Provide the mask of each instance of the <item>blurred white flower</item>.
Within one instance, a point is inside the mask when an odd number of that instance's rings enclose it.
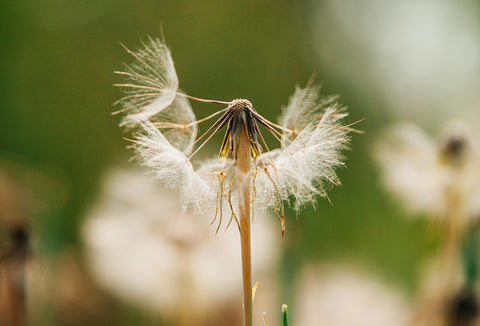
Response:
[[[479,218],[480,211],[480,139],[466,123],[457,122],[449,125],[442,133],[437,141],[417,126],[406,124],[393,126],[382,140],[378,142],[375,151],[375,157],[382,170],[381,178],[386,188],[402,202],[404,206],[414,211],[427,213],[431,216],[445,217],[451,209],[453,196],[460,198],[455,203],[461,215],[466,215],[471,219]]]
[[[301,326],[319,325],[338,326],[395,326],[405,325],[408,312],[408,307],[403,295],[387,287],[371,277],[340,267],[308,267],[301,274],[295,302],[295,311],[292,325]]]
[[[480,139],[469,127],[466,123],[457,122],[448,125],[436,142],[418,127],[411,125],[401,125],[391,128],[390,133],[378,143],[375,154],[378,162],[382,169],[382,177],[385,187],[401,201],[405,207],[413,211],[426,213],[428,217],[436,218],[442,231],[442,241],[440,265],[437,272],[441,279],[439,288],[443,295],[436,295],[432,301],[435,308],[451,298],[454,289],[458,288],[458,271],[461,260],[462,242],[467,230],[480,216]],[[433,311],[433,316],[442,316],[443,309],[440,314]]]
[[[453,1],[443,0],[404,1],[388,0],[344,1],[328,0],[319,2],[312,2],[312,28],[320,59],[337,77],[342,76],[347,83],[355,83],[351,86],[365,97],[365,92],[369,92],[377,99],[382,99],[400,115],[426,123],[463,114],[463,118],[467,118],[474,114],[478,115],[478,107],[472,108],[471,103],[479,100],[478,91],[480,84],[480,27],[477,4],[468,0]]]
[[[116,170],[109,174],[104,183],[100,201],[94,206],[83,227],[82,234],[86,249],[86,253],[93,275],[101,285],[124,300],[134,303],[147,310],[171,319],[187,310],[192,314],[207,316],[223,305],[233,301],[236,305],[241,281],[239,271],[241,267],[239,234],[232,227],[223,233],[223,229],[214,237],[214,230],[207,228],[211,216],[183,214],[173,194],[164,192],[153,182],[149,181],[147,176],[138,172]],[[274,217],[259,218],[254,224],[252,240],[254,268],[253,273],[254,279],[258,280],[262,289],[262,277],[273,270],[277,260],[279,248],[271,226]]]
[[[0,325],[26,325],[35,319],[31,317],[32,303],[33,299],[42,283],[42,265],[38,256],[39,241],[41,240],[36,233],[36,222],[35,218],[44,215],[53,209],[61,207],[64,202],[66,192],[61,182],[56,178],[43,172],[13,161],[0,160]]]
[[[117,84],[125,90],[125,95],[119,102],[126,113],[123,124],[137,124],[138,128],[133,143],[139,161],[152,169],[152,173],[166,185],[181,188],[184,207],[193,207],[197,210],[215,208],[220,219],[225,208],[231,212],[230,219],[236,218],[239,198],[239,186],[235,180],[235,166],[241,128],[246,127],[251,149],[251,179],[252,199],[263,205],[274,207],[279,219],[284,220],[283,202],[292,198],[296,209],[307,203],[313,202],[317,195],[326,196],[325,187],[330,184],[340,184],[334,169],[342,164],[340,151],[349,141],[348,132],[354,130],[348,126],[342,126],[341,121],[347,114],[334,97],[321,98],[318,87],[308,85],[303,89],[297,88],[277,125],[260,116],[248,100],[238,99],[229,102],[199,99],[179,92],[177,79],[170,54],[163,40],[151,39],[138,52],[128,51],[135,57],[135,63],[126,66],[126,72],[117,72],[129,78],[124,84]],[[222,127],[227,130],[217,159],[192,165],[191,159]],[[186,98],[204,102],[220,104],[227,107],[197,122]],[[259,129],[260,124],[280,141],[280,148],[270,151]],[[216,122],[202,135],[196,139],[197,124],[215,117],[220,116]]]

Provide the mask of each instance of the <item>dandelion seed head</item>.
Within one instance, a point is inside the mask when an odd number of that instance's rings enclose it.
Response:
[[[472,140],[474,136],[468,125],[460,121],[456,121],[448,125],[439,138],[438,146],[439,148],[439,158],[442,163],[452,166],[456,166],[459,167],[467,163],[475,153],[472,152]]]
[[[235,99],[229,102],[200,99],[177,92],[178,84],[170,53],[162,40],[151,40],[143,48],[132,54],[136,61],[123,73],[133,81],[125,86],[126,96],[119,101],[126,110],[125,124],[131,123],[138,126],[133,142],[137,160],[142,164],[151,168],[153,176],[167,186],[180,189],[184,209],[191,207],[198,211],[210,210],[214,212],[214,220],[226,218],[236,220],[235,208],[242,195],[238,183],[241,178],[235,177],[235,168],[241,130],[245,130],[251,147],[251,170],[248,174],[252,191],[251,201],[273,207],[280,220],[284,219],[284,201],[290,202],[297,211],[306,204],[315,203],[317,196],[326,197],[328,187],[341,184],[335,172],[336,168],[344,164],[341,152],[350,141],[349,133],[354,129],[342,125],[347,114],[342,106],[337,103],[334,96],[325,97],[320,95],[320,87],[309,84],[304,88],[297,87],[282,115],[278,125],[273,123],[261,116],[248,99]],[[221,132],[225,134],[216,159],[195,163],[195,156],[213,136]],[[225,105],[224,109],[197,121],[186,98]],[[264,128],[279,141],[279,148],[270,150],[262,134]],[[215,117],[217,119],[203,134],[197,137],[197,125]],[[155,67],[159,67],[161,72],[156,72]]]
[[[443,154],[448,157],[452,159],[456,159],[462,157],[468,145],[466,142],[466,139],[462,138],[451,138],[445,143],[443,148],[442,149]]]
[[[249,100],[245,99],[235,99],[232,101],[230,106],[235,109],[253,109],[253,105],[252,104]]]
[[[480,212],[480,153],[479,139],[467,124],[455,122],[450,124],[442,131],[437,139],[429,135],[419,127],[411,124],[402,124],[391,127],[388,131],[376,145],[374,153],[376,159],[382,170],[381,180],[386,189],[410,211],[428,213],[432,216],[442,216],[445,200],[445,192],[447,188],[453,188],[461,194],[467,212],[470,218],[476,218]]]

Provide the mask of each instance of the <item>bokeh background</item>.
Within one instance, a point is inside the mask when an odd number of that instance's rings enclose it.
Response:
[[[82,251],[79,230],[86,213],[96,200],[102,175],[115,166],[127,166],[131,155],[125,133],[117,126],[121,117],[112,115],[112,103],[122,95],[112,85],[120,80],[112,73],[131,59],[119,43],[135,49],[148,35],[159,36],[162,30],[171,49],[182,90],[197,97],[224,100],[247,97],[262,115],[274,122],[297,85],[304,86],[313,74],[325,94],[337,94],[350,113],[349,122],[362,121],[356,125],[366,134],[353,136],[351,150],[345,153],[347,167],[337,171],[343,184],[329,191],[331,203],[321,198],[316,208],[306,208],[297,216],[290,209],[287,218],[287,230],[278,272],[282,282],[279,293],[279,301],[294,307],[295,277],[307,262],[353,262],[372,272],[383,282],[393,284],[413,297],[418,286],[420,268],[439,243],[427,220],[412,218],[380,188],[377,165],[372,161],[372,146],[383,130],[396,121],[409,120],[424,126],[434,134],[449,118],[478,118],[480,109],[480,2],[471,0],[451,1],[306,1],[262,0],[207,1],[47,0],[0,1],[0,139],[0,159],[16,167],[15,172],[32,169],[47,177],[33,190],[45,207],[29,216],[35,245],[35,259],[43,261],[63,256],[65,252]],[[121,315],[122,325],[154,324],[155,319],[128,305],[113,304],[111,314]],[[192,103],[197,117],[205,116],[216,109],[202,104]],[[62,324],[52,309],[45,317],[49,324]]]

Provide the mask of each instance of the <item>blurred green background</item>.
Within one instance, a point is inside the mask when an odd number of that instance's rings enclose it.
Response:
[[[85,213],[95,200],[100,176],[113,165],[125,164],[131,155],[125,133],[118,127],[120,116],[111,116],[113,102],[122,94],[111,85],[120,80],[112,73],[131,59],[118,43],[134,49],[149,35],[159,37],[161,25],[172,53],[182,89],[189,94],[210,99],[228,100],[240,97],[250,99],[258,111],[274,122],[297,85],[304,86],[314,72],[325,94],[339,94],[341,102],[349,108],[349,122],[365,119],[356,126],[366,134],[353,136],[352,149],[346,153],[348,168],[337,171],[343,185],[330,190],[331,205],[321,198],[316,209],[307,208],[296,218],[294,212],[289,212],[285,240],[286,252],[282,260],[281,277],[288,282],[304,262],[317,261],[338,262],[346,260],[357,262],[384,278],[410,291],[415,290],[420,263],[436,247],[435,238],[428,232],[428,222],[405,218],[406,214],[380,188],[377,169],[371,159],[371,149],[378,133],[398,118],[379,83],[369,72],[368,49],[363,48],[362,42],[346,32],[341,21],[329,14],[329,5],[323,1],[250,0],[162,1],[92,0],[20,0],[0,2],[0,69],[1,73],[0,122],[0,158],[14,161],[45,171],[62,182],[58,190],[67,194],[64,206],[37,217],[34,223],[42,254],[57,255],[67,248],[79,245],[78,230]],[[211,112],[209,107],[192,103],[195,113],[200,117]],[[290,304],[290,288],[286,285],[280,301]],[[372,6],[372,17],[383,15]]]

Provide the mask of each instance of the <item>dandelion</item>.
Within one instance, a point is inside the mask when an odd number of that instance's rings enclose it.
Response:
[[[0,322],[15,325],[21,325],[25,324],[26,320],[27,301],[26,282],[27,267],[31,259],[31,254],[30,231],[25,216],[23,199],[20,192],[18,182],[5,174],[1,170],[0,175],[0,265],[0,312]]]
[[[213,222],[217,222],[219,229],[226,211],[229,217],[227,225],[235,221],[240,231],[243,264],[245,325],[252,325],[252,298],[250,232],[250,226],[253,207],[272,206],[281,223],[283,236],[285,230],[284,201],[291,201],[297,211],[305,204],[314,202],[317,195],[326,197],[326,187],[331,184],[338,185],[339,181],[335,173],[335,168],[343,165],[341,151],[349,141],[348,133],[353,130],[351,126],[344,126],[340,123],[347,114],[344,108],[337,103],[335,97],[321,98],[319,88],[310,82],[305,88],[297,88],[284,112],[278,125],[262,117],[247,99],[237,99],[230,101],[207,100],[184,94],[178,88],[178,83],[170,53],[162,39],[150,39],[140,50],[134,51],[127,50],[135,59],[133,64],[126,66],[125,71],[118,73],[127,77],[126,82],[116,85],[125,90],[125,96],[119,100],[125,115],[122,124],[128,126],[136,124],[137,130],[132,141],[138,160],[152,169],[152,173],[166,185],[180,189],[184,207],[193,207],[197,212],[210,208],[215,211]],[[220,130],[226,130],[216,159],[196,163],[191,160]],[[206,117],[196,120],[187,99],[222,105],[224,108]],[[280,147],[271,151],[261,132],[261,128],[271,133],[279,141]],[[197,137],[197,125],[213,118],[217,119],[204,133]]]
[[[447,245],[451,254],[458,252],[461,236],[470,223],[478,219],[480,215],[480,148],[478,139],[466,123],[456,122],[447,127],[437,142],[430,137],[418,127],[411,125],[402,125],[392,128],[391,132],[377,147],[376,153],[377,159],[383,171],[382,178],[383,182],[388,189],[411,210],[426,213],[430,216],[435,217],[447,228]]]
[[[446,219],[449,203],[453,200],[451,192],[455,190],[462,199],[457,203],[463,206],[461,214],[466,218],[460,223],[465,223],[469,220],[473,221],[480,216],[480,146],[479,139],[467,123],[461,122],[450,123],[436,140],[430,136],[418,126],[407,124],[398,125],[391,128],[388,134],[375,147],[375,157],[382,170],[381,180],[384,186],[408,209],[412,212],[426,213],[428,216],[439,219]]]
[[[300,275],[299,283],[297,287],[295,319],[292,325],[304,326],[311,325],[355,326],[360,325],[378,326],[391,325],[405,325],[408,314],[408,309],[405,296],[368,275],[354,270],[339,266],[307,266]]]
[[[444,230],[442,258],[437,265],[438,272],[435,295],[424,300],[427,304],[419,310],[417,319],[427,318],[426,324],[433,323],[428,318],[447,318],[443,313],[448,301],[463,288],[469,291],[473,291],[472,277],[467,275],[472,261],[476,264],[476,259],[467,259],[461,257],[463,241],[468,245],[464,248],[474,248],[471,232],[480,215],[480,146],[479,139],[466,122],[453,122],[446,127],[436,142],[418,127],[411,125],[400,125],[391,129],[391,133],[377,146],[376,155],[383,171],[382,178],[386,187],[412,211],[425,213],[439,223]],[[465,267],[462,275],[460,264],[463,260]],[[426,293],[434,293],[430,288]],[[423,318],[426,310],[428,316]],[[434,311],[431,316],[429,311]]]
[[[207,228],[210,218],[203,214],[194,215],[187,213],[183,214],[174,196],[161,189],[158,184],[150,182],[143,172],[117,169],[110,172],[104,180],[100,200],[93,207],[82,228],[83,239],[85,244],[87,261],[93,277],[105,289],[119,298],[132,303],[153,314],[159,314],[173,324],[190,325],[211,325],[210,316],[220,315],[219,307],[229,308],[234,304],[240,282],[235,272],[241,265],[235,254],[239,249],[238,233],[233,228],[219,234],[217,239],[212,239],[212,233]],[[256,250],[252,257],[256,267],[253,271],[257,277],[263,278],[271,273],[278,257],[279,248],[271,226],[273,219],[261,218],[253,235],[253,245]],[[268,296],[268,282],[261,281],[257,301]],[[272,305],[267,298],[265,305]]]

